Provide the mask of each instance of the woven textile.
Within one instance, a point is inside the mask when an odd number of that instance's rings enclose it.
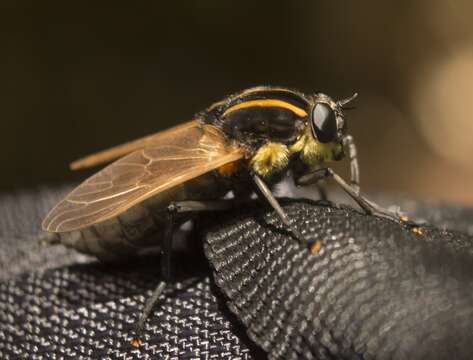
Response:
[[[178,282],[166,289],[161,304],[157,306],[145,327],[142,346],[137,350],[130,345],[133,334],[133,327],[140,310],[159,280],[159,259],[155,257],[139,259],[127,264],[100,264],[93,259],[62,247],[42,248],[35,239],[43,216],[68,188],[57,190],[45,189],[35,192],[24,192],[1,196],[0,204],[0,359],[230,359],[245,359],[260,358],[261,352],[257,349],[250,351],[251,344],[242,329],[223,304],[220,293],[209,278],[210,271],[203,254],[176,254]]]
[[[365,215],[350,209],[321,206],[307,200],[285,205],[285,210],[308,242],[320,242],[312,254],[307,244],[302,244],[288,236],[273,213],[259,210],[222,221],[224,224],[207,236],[206,254],[215,268],[215,281],[228,297],[227,305],[248,328],[250,337],[275,359],[471,359],[473,352],[473,238],[462,232],[435,228],[431,226],[413,229],[382,218]],[[416,209],[442,228],[452,223],[452,216],[444,215],[440,209]],[[457,229],[469,230],[471,222],[460,220],[471,215],[471,210],[448,210],[458,215]]]
[[[428,228],[422,237],[386,220],[366,216],[347,208],[336,208],[304,201],[285,205],[291,217],[309,241],[316,239],[322,243],[319,254],[311,255],[307,248],[279,229],[279,222],[273,213],[264,207],[213,216],[205,231],[205,239],[190,238],[191,249],[182,249],[175,257],[177,282],[168,287],[145,327],[142,346],[137,349],[130,345],[134,324],[141,308],[160,279],[159,257],[152,256],[134,259],[122,264],[100,264],[94,259],[61,247],[43,248],[35,241],[42,217],[70,187],[54,189],[46,188],[35,191],[11,193],[0,197],[0,359],[247,359],[266,358],[263,347],[272,358],[355,358],[439,359],[464,358],[472,352],[471,289],[473,247],[471,242],[473,210],[453,207],[422,206],[413,202],[402,203],[404,209],[435,224],[437,228]],[[207,260],[201,245],[206,247]]]

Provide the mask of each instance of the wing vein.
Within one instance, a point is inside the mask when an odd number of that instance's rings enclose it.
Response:
[[[231,162],[239,160],[243,157],[243,149],[228,144],[223,134],[215,127],[208,125],[201,125],[196,122],[191,126],[183,126],[165,134],[155,134],[154,139],[159,138],[159,142],[148,144],[141,149],[131,153],[111,164],[87,180],[74,190],[48,214],[43,223],[43,229],[54,232],[66,232],[81,229],[117,216],[126,211],[138,203],[189,180]]]

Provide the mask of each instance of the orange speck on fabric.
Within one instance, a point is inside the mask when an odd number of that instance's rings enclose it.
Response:
[[[310,248],[311,254],[317,254],[321,249],[321,242],[318,240],[311,244]]]
[[[420,235],[424,235],[424,229],[423,229],[420,227],[416,227],[412,229],[412,233],[413,232],[417,235],[422,236]]]
[[[132,339],[130,342],[133,347],[138,348],[142,343],[142,341],[138,339],[134,338],[136,339]]]

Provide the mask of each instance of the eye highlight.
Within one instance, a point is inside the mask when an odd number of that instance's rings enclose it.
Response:
[[[335,112],[333,110],[328,104],[322,103],[318,103],[313,109],[311,113],[311,117],[310,121],[312,133],[317,140],[322,143],[326,143],[334,141],[337,139],[337,125]]]

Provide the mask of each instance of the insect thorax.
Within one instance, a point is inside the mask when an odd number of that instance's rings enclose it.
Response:
[[[268,142],[257,149],[249,162],[253,171],[264,178],[270,178],[287,170],[290,164],[293,159],[299,160],[309,169],[313,169],[321,164],[341,159],[343,156],[343,150],[341,144],[333,143],[321,143],[314,139],[310,132],[308,126],[294,143],[287,145],[282,143]]]
[[[224,100],[213,105],[198,116],[203,122],[219,127],[228,138],[244,145],[254,151],[269,141],[287,144],[294,143],[307,121],[308,111],[310,104],[303,94],[291,90],[279,88],[259,87],[244,91],[228,97]]]
[[[287,89],[268,87],[259,87],[246,90],[242,92],[228,97],[224,100],[213,105],[198,116],[202,122],[215,126],[221,129],[227,138],[246,147],[252,155],[249,165],[254,172],[265,178],[269,178],[286,170],[290,164],[292,158],[297,154],[305,165],[312,167],[319,163],[336,159],[341,151],[340,146],[335,144],[323,144],[315,140],[311,134],[308,125],[308,117],[313,101],[307,96],[299,92]]]

